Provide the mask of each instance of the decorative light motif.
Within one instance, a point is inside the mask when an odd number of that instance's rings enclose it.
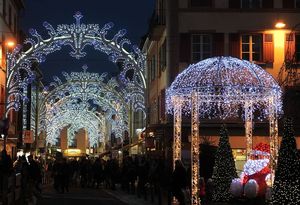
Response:
[[[275,170],[277,162],[279,146],[278,131],[278,120],[277,108],[274,104],[275,99],[272,95],[270,98],[269,96],[269,117],[270,143],[270,164],[271,174],[270,179],[272,183],[274,180],[275,174]]]
[[[244,105],[245,119],[245,124],[246,142],[247,145],[246,150],[246,154],[248,160],[249,158],[251,153],[253,141],[252,137],[253,129],[253,108],[252,101],[250,100],[248,101],[246,101]]]
[[[282,99],[281,101],[282,92],[279,86],[272,76],[260,67],[248,61],[230,57],[213,57],[191,65],[178,75],[166,92],[166,108],[167,112],[174,115],[174,133],[173,156],[174,161],[181,158],[181,114],[191,115],[192,119],[192,134],[196,123],[202,118],[211,119],[216,118],[221,119],[225,119],[229,117],[240,117],[241,110],[245,110],[242,116],[245,122],[247,149],[247,157],[252,149],[253,115],[254,112],[259,113],[258,118],[261,120],[266,118],[270,120],[271,154],[274,159],[277,157],[278,143],[278,131],[277,118],[282,112]],[[198,182],[194,178],[198,171],[198,167],[192,167],[193,184]],[[196,155],[197,149],[195,143],[199,143],[194,140],[191,146],[193,151],[192,156]],[[196,190],[192,190],[192,200],[198,197]],[[195,105],[197,105],[198,116],[195,113]],[[195,199],[193,205],[198,203]],[[192,166],[197,164],[192,161]],[[196,121],[195,116],[199,117]],[[274,165],[270,168],[274,169]]]
[[[259,119],[267,118],[269,115],[269,97],[274,96],[274,105],[278,114],[282,114],[282,103],[281,98],[282,92],[279,86],[272,76],[260,67],[248,61],[230,57],[213,57],[191,65],[181,73],[179,74],[171,85],[167,90],[166,97],[166,106],[168,113],[173,113],[174,104],[172,103],[171,96],[181,96],[183,100],[182,105],[182,110],[184,114],[190,114],[191,100],[191,93],[195,90],[198,94],[198,96],[201,101],[199,111],[200,118],[218,118],[225,119],[228,117],[239,117],[239,112],[246,102],[252,101],[253,105],[253,111],[261,111],[260,114]]]
[[[175,169],[175,161],[177,160],[181,160],[181,123],[182,119],[181,106],[181,101],[180,97],[175,96],[173,99],[174,103],[175,103],[174,110],[174,129],[173,148],[173,169]]]
[[[126,91],[115,78],[107,79],[107,73],[100,74],[87,72],[87,66],[83,66],[83,72],[73,72],[70,74],[63,72],[65,78],[65,82],[54,76],[54,81],[41,94],[39,113],[39,132],[42,130],[47,130],[47,141],[51,144],[55,143],[57,138],[62,128],[69,125],[68,134],[69,134],[68,141],[69,145],[71,144],[79,127],[79,129],[84,127],[88,121],[86,118],[91,119],[91,115],[96,124],[87,125],[89,135],[98,137],[98,134],[92,131],[92,129],[99,130],[96,122],[101,123],[102,134],[106,124],[104,120],[112,125],[112,129],[111,132],[117,137],[122,139],[124,131],[128,130],[128,114],[129,110],[126,97],[129,95]],[[32,95],[32,113],[36,113],[35,108],[35,94]],[[83,115],[82,117],[74,118],[69,110]],[[32,114],[31,124],[35,124],[35,116]],[[97,137],[93,140],[92,138],[93,143],[97,143]]]
[[[192,121],[191,131],[192,137],[192,146],[191,144],[192,152],[192,158],[191,156],[192,165],[191,163],[192,169],[192,197],[192,204],[196,205],[200,204],[200,200],[198,192],[200,174],[199,171],[199,164],[200,166],[199,159],[199,153],[200,155],[199,148],[199,113],[198,108],[199,110],[198,101],[198,97],[196,92],[195,92],[193,93],[192,94],[192,117],[191,115]]]
[[[84,49],[88,46],[92,46],[94,49],[107,54],[110,60],[115,63],[120,63],[122,70],[119,76],[120,83],[124,86],[127,91],[126,99],[132,104],[135,111],[140,110],[145,113],[144,96],[144,90],[146,86],[144,74],[145,66],[145,57],[137,46],[132,46],[129,40],[125,38],[126,30],[121,30],[114,35],[111,39],[107,38],[108,31],[113,27],[113,23],[106,24],[101,29],[98,24],[85,24],[81,23],[82,14],[78,11],[74,16],[76,22],[70,25],[62,24],[55,29],[48,23],[44,21],[43,25],[48,32],[49,38],[44,38],[34,29],[30,29],[31,38],[25,40],[24,44],[29,45],[29,49],[23,51],[20,45],[16,47],[13,52],[8,54],[7,65],[8,70],[7,75],[6,88],[8,92],[6,103],[6,116],[10,110],[19,110],[20,104],[24,97],[23,91],[33,80],[35,76],[31,68],[33,62],[43,63],[46,59],[46,56],[54,52],[61,50],[63,46],[69,46],[71,49],[70,55],[78,60],[86,55]],[[21,78],[21,72],[24,77],[26,78]]]
[[[259,159],[251,160],[253,159],[248,159],[244,166],[244,174],[250,176],[248,175],[252,175],[259,172],[264,169],[264,168],[268,166],[269,162],[269,159],[267,158],[263,159]]]
[[[57,141],[57,139],[60,135],[61,131],[64,127],[71,126],[71,132],[70,130],[71,136],[68,136],[68,144],[71,144],[75,137],[72,133],[73,133],[83,128],[87,129],[89,140],[90,146],[97,146],[99,142],[104,142],[104,132],[103,128],[105,127],[105,123],[102,117],[97,116],[94,112],[90,110],[87,104],[79,103],[70,103],[72,102],[66,104],[62,107],[60,107],[59,114],[56,115],[47,122],[47,134],[46,141],[51,144],[55,144]]]

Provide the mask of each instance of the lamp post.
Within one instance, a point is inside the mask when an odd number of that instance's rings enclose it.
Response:
[[[3,60],[3,53],[6,53],[5,54],[5,58],[6,60],[5,65],[5,69],[1,68],[5,75],[5,83],[4,81],[5,87],[5,102],[0,104],[2,105],[0,106],[4,105],[4,109],[3,122],[2,120],[3,127],[2,131],[1,136],[3,139],[3,150],[6,150],[6,143],[8,132],[9,126],[8,113],[6,112],[7,104],[8,92],[7,81],[8,75],[7,58],[7,54],[8,50],[10,50],[14,48],[16,44],[15,40],[11,39],[9,39],[5,41],[1,43],[0,42],[1,46],[3,43],[5,50],[4,48],[4,52],[2,53],[1,59]],[[2,62],[1,63],[2,65]]]

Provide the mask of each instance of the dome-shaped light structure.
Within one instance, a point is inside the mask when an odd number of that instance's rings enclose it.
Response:
[[[259,117],[260,118],[268,116],[269,110],[269,101],[270,97],[274,97],[274,104],[278,113],[281,113],[282,107],[281,97],[282,93],[280,87],[272,76],[259,66],[248,61],[230,57],[213,57],[191,65],[177,76],[175,80],[167,91],[167,109],[169,113],[173,113],[174,103],[171,98],[175,96],[180,96],[182,101],[182,111],[189,114],[191,111],[191,96],[193,92],[197,92],[200,102],[201,102],[199,110],[200,117],[211,118],[220,118],[224,119],[230,116],[238,116],[240,111],[239,107],[243,106],[245,102],[251,101],[253,105],[253,108],[263,111]]]
[[[173,164],[175,168],[175,161],[181,158],[181,123],[182,113],[191,115],[191,133],[192,143],[191,147],[192,157],[192,204],[199,204],[198,194],[199,166],[199,122],[200,118],[209,119],[216,118],[225,119],[229,117],[241,117],[245,120],[246,146],[247,155],[249,158],[252,147],[252,139],[254,111],[260,114],[259,119],[268,118],[270,126],[270,154],[272,158],[270,166],[272,177],[276,161],[276,157],[278,152],[278,124],[277,120],[278,116],[282,111],[282,103],[281,98],[282,92],[279,86],[272,76],[260,67],[250,62],[231,57],[213,57],[191,65],[176,77],[174,81],[167,90],[166,103],[167,112],[174,115],[174,131],[173,154]]]

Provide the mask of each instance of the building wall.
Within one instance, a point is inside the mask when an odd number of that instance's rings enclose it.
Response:
[[[5,96],[6,62],[6,52],[11,50],[5,46],[6,40],[11,39],[17,43],[19,38],[19,15],[21,11],[24,7],[23,0],[0,0],[0,118],[3,119],[5,111]],[[9,115],[10,125],[8,138],[16,138],[18,133],[18,122],[17,113],[10,113]],[[16,149],[16,143],[9,143],[10,148],[9,146],[8,153],[14,158],[17,156],[13,152],[9,152],[11,150]],[[21,134],[21,129],[20,132]]]
[[[163,94],[166,88],[168,88],[176,76],[191,63],[195,63],[192,58],[192,34],[207,34],[211,36],[211,53],[210,57],[222,55],[242,58],[242,54],[241,50],[242,44],[241,37],[246,34],[251,35],[259,35],[261,39],[261,53],[259,61],[254,61],[273,76],[276,80],[280,80],[279,77],[280,70],[284,63],[285,57],[289,57],[287,54],[288,47],[290,52],[295,52],[295,37],[293,33],[292,41],[289,36],[295,25],[300,24],[300,3],[296,5],[296,0],[267,0],[261,1],[261,8],[251,9],[241,9],[240,0],[214,0],[210,1],[192,0],[156,0],[157,4],[155,14],[149,29],[148,36],[143,46],[143,50],[147,55],[147,106],[148,114],[147,127],[151,128],[151,132],[160,129],[168,123],[172,124],[172,117],[164,115],[163,111],[165,111],[162,105],[165,100]],[[153,56],[159,56],[159,52],[163,41],[167,41],[166,58],[166,69],[161,72],[159,66],[160,59],[156,57],[156,68],[153,69],[152,61]],[[234,148],[242,148],[246,146],[244,136],[231,137],[231,143]],[[285,21],[286,25],[285,29],[275,29],[275,23],[279,20]],[[191,6],[200,2],[209,2],[211,6],[206,7],[196,6]],[[164,23],[157,21],[162,13],[165,14],[166,21]],[[162,2],[164,5],[164,12],[161,12],[159,6]],[[255,140],[261,139],[264,141],[268,138],[255,136]],[[151,78],[151,71],[155,69],[155,78]],[[300,142],[297,137],[298,148],[300,148]],[[168,135],[172,135],[172,132],[164,132]],[[297,34],[300,27],[295,32]]]
[[[87,133],[84,129],[80,129],[76,135],[77,144],[76,148],[81,150],[81,153],[86,153],[86,149],[88,148],[88,140]],[[62,152],[67,149],[68,149],[67,136],[67,128],[64,128],[61,132],[60,136],[61,142],[60,147],[62,151]]]
[[[5,41],[8,39],[14,39],[16,42],[18,38],[19,26],[19,13],[23,5],[22,1],[16,0],[1,0],[0,3],[0,116],[3,116],[4,110],[5,93],[5,89],[6,63],[5,64],[6,58],[6,54],[4,54],[8,51],[5,45]]]

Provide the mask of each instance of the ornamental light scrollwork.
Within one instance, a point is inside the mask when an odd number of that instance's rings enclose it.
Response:
[[[54,82],[50,83],[50,87],[46,87],[44,91],[40,93],[39,120],[39,132],[46,129],[49,136],[46,140],[51,144],[57,142],[53,138],[54,136],[58,137],[62,128],[67,125],[72,127],[72,123],[69,125],[63,117],[58,117],[65,113],[67,109],[81,113],[85,109],[90,112],[94,113],[95,117],[100,116],[113,126],[112,131],[116,137],[123,138],[124,131],[128,131],[128,114],[129,110],[126,99],[127,94],[127,90],[123,88],[115,78],[107,78],[107,74],[87,73],[87,67],[83,65],[83,72],[73,72],[70,74],[63,72],[65,79],[64,81],[57,77],[54,77]],[[32,114],[35,113],[35,91],[32,96]],[[34,114],[32,116],[32,125],[36,124]],[[90,135],[97,135],[90,130],[88,131]],[[72,143],[72,137],[68,138],[69,144]],[[78,123],[78,121],[73,120],[73,124]],[[79,120],[81,125],[85,124]],[[103,122],[101,126],[105,126]],[[70,117],[68,116],[64,115],[64,117]]]
[[[46,29],[48,33],[48,37],[43,37],[34,29],[30,29],[31,38],[26,39],[24,43],[28,49],[23,51],[21,46],[17,46],[12,53],[8,53],[7,68],[8,66],[7,79],[7,83],[6,87],[8,91],[6,110],[6,114],[11,110],[18,110],[24,97],[22,91],[26,87],[31,83],[34,78],[34,73],[31,69],[33,62],[41,63],[46,60],[46,56],[54,52],[61,50],[63,46],[67,46],[71,48],[70,55],[77,59],[83,58],[87,54],[84,50],[87,46],[91,46],[95,49],[108,55],[109,60],[115,63],[119,63],[122,68],[118,78],[121,84],[127,89],[127,93],[134,90],[133,97],[127,96],[127,100],[130,100],[135,110],[145,110],[144,101],[144,91],[146,84],[144,75],[145,67],[145,56],[137,46],[131,45],[131,42],[125,37],[126,33],[125,29],[119,30],[111,39],[107,35],[113,26],[113,23],[107,23],[102,28],[97,24],[85,24],[81,23],[82,14],[78,12],[74,15],[75,23],[69,25],[65,24],[58,25],[56,29],[50,24],[44,21],[43,25]],[[55,83],[60,84],[59,79]]]

